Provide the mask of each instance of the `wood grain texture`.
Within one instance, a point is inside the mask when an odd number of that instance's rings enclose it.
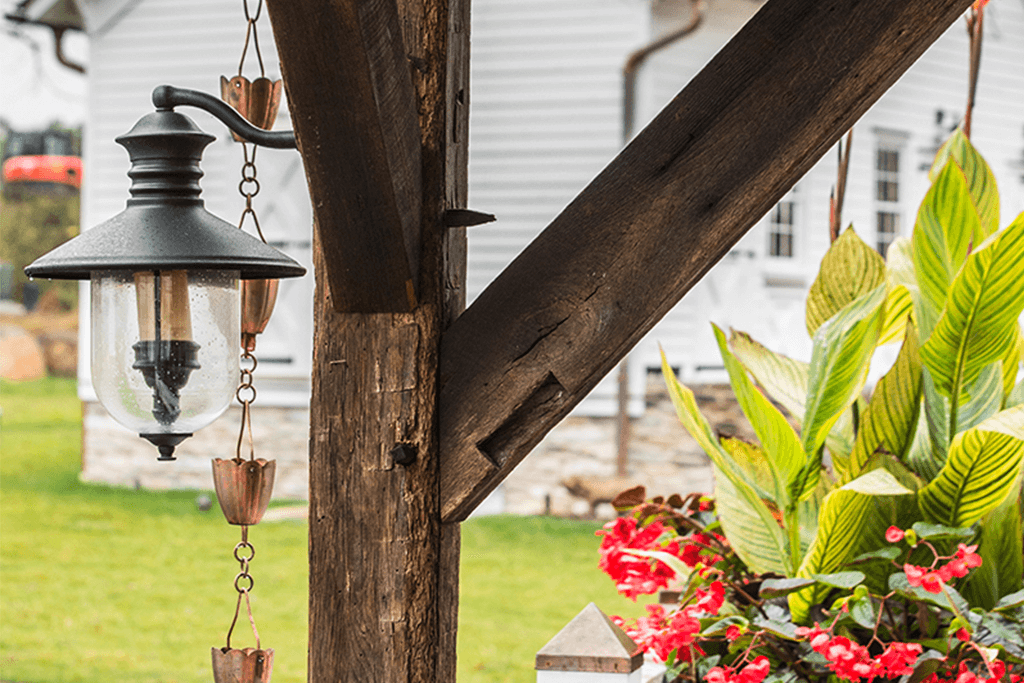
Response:
[[[969,0],[769,0],[723,50],[482,294],[445,334],[442,350],[441,429],[443,519],[463,520],[529,451],[782,196],[970,4]]]
[[[395,0],[349,0],[325,3],[313,0],[267,0],[279,53],[293,125],[304,163],[319,238],[326,255],[325,266],[336,310],[350,312],[409,312],[416,306],[420,284],[421,216],[421,182],[420,133],[417,103]]]
[[[407,44],[418,118],[416,134],[422,242],[419,254],[420,290],[416,308],[407,312],[350,312],[347,305],[337,305],[334,262],[338,255],[326,245],[341,215],[318,212],[314,248],[316,284],[310,444],[309,607],[309,678],[310,682],[451,683],[455,680],[455,647],[458,597],[459,525],[440,523],[438,396],[441,330],[464,308],[465,232],[444,227],[444,211],[466,206],[466,136],[466,109],[454,102],[453,90],[468,74],[468,0],[398,0],[395,33]],[[349,0],[310,7],[305,2],[278,5],[271,18],[280,41],[279,23],[285,23],[300,36],[323,30],[323,13],[342,13],[376,5]],[[315,157],[336,154],[346,141],[335,140],[312,153],[308,145],[302,149],[310,181],[323,183],[327,193],[348,194],[340,176],[320,177]],[[388,453],[398,443],[414,445],[418,457],[410,466],[395,465]],[[348,70],[342,56],[348,48],[338,44],[323,56],[325,69]],[[306,86],[314,80],[282,51],[282,68],[288,80],[301,72]],[[345,100],[349,92],[330,93],[329,102]],[[285,80],[295,101],[299,87]]]

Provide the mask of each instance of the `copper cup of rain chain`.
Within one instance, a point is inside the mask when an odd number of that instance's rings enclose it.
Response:
[[[241,285],[241,343],[244,350],[250,353],[255,350],[256,336],[264,331],[269,321],[275,305],[278,291],[279,279],[265,279],[263,280],[242,280]]]
[[[247,648],[241,650],[213,647],[212,652],[212,660],[215,683],[269,683],[271,678],[274,650]]]
[[[246,460],[239,458],[227,460],[217,458],[213,460],[213,471],[216,494],[222,510],[229,524],[249,526],[257,524],[262,518],[267,508],[271,496],[276,468],[276,462],[262,459]]]
[[[254,125],[262,129],[270,129],[277,115],[282,92],[282,80],[271,81],[263,76],[250,82],[245,76],[238,75],[228,79],[221,75],[221,98],[240,113],[246,119]],[[237,134],[232,133],[235,141],[243,141]]]

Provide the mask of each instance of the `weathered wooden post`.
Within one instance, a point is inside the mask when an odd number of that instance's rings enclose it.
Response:
[[[459,542],[458,525],[441,525],[437,411],[440,334],[464,308],[465,228],[450,227],[447,210],[466,207],[469,0],[373,0],[324,3],[317,0],[268,0],[296,135],[303,156],[316,219],[315,328],[311,410],[309,552],[310,571],[309,682],[454,682]]]

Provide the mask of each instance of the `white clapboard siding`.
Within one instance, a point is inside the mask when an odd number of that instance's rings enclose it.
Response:
[[[149,96],[154,86],[165,83],[219,94],[219,77],[236,75],[246,29],[241,4],[230,0],[145,0],[132,2],[91,0],[83,6],[90,32],[89,112],[84,134],[85,177],[82,223],[87,229],[123,210],[129,187],[127,154],[113,139],[130,129],[139,118],[153,109]],[[281,282],[277,309],[265,333],[259,338],[256,355],[262,360],[257,373],[262,379],[259,401],[262,405],[306,405],[308,400],[312,337],[312,275]],[[260,149],[257,158],[260,192],[254,201],[265,238],[311,270],[312,219],[301,161],[296,151]],[[245,203],[238,191],[242,159],[240,145],[232,141],[225,127],[205,112],[188,106],[179,109],[217,139],[204,151],[202,193],[208,209],[228,222],[236,222]],[[268,17],[264,11],[259,23],[262,50],[268,78],[280,78],[280,71]],[[83,321],[79,388],[83,398],[93,399],[88,368],[88,325]],[[251,47],[244,74],[252,79],[259,75],[258,65]],[[285,102],[275,125],[279,129],[290,128]],[[83,297],[82,316],[88,316],[87,297]]]
[[[469,205],[497,215],[498,222],[469,230],[468,294],[471,301],[619,151],[622,123],[622,66],[629,53],[689,20],[689,3],[681,0],[474,0],[472,32]],[[245,28],[237,0],[83,0],[82,7],[90,32],[89,117],[85,133],[86,181],[83,198],[83,226],[92,226],[123,209],[128,187],[126,153],[112,141],[151,109],[149,93],[160,82],[217,92],[219,76],[235,74]],[[775,349],[804,358],[811,348],[803,327],[803,298],[827,245],[828,194],[835,177],[834,151],[808,173],[787,198],[797,207],[793,259],[768,257],[765,225],[758,225],[631,353],[631,412],[642,411],[643,370],[659,365],[659,342],[687,381],[720,381],[724,376],[707,320],[745,330]],[[946,128],[962,116],[966,77],[967,38],[959,21],[857,124],[844,217],[870,242],[874,240],[875,143],[879,136],[902,136],[899,203],[906,235],[927,182],[924,171],[940,132],[935,113],[943,110]],[[1024,39],[1024,3],[1000,0],[989,4],[973,139],[992,165],[1001,186],[1003,225],[1024,208]],[[647,61],[639,82],[637,122],[642,126],[691,79],[762,4],[756,0],[706,0],[706,17],[699,30]],[[283,282],[278,309],[259,345],[260,374],[281,388],[259,394],[261,403],[300,404],[307,400],[312,338],[312,277]],[[303,173],[295,152],[260,150],[259,169],[262,191],[255,201],[267,239],[310,267],[311,217]],[[241,152],[220,124],[201,111],[184,109],[200,126],[218,137],[204,155],[204,196],[210,210],[233,223],[244,205],[237,193]],[[577,410],[587,414],[611,414],[615,407],[614,372]],[[262,45],[269,77],[280,74],[267,15],[261,18]],[[80,384],[83,397],[92,397],[85,361]],[[284,106],[276,127],[289,126]],[[253,76],[256,65],[250,54],[246,74]],[[88,358],[88,338],[82,338],[83,359]]]
[[[657,365],[659,342],[687,382],[723,380],[720,357],[707,321],[743,329],[773,349],[808,360],[811,347],[804,327],[803,299],[828,245],[828,197],[835,180],[836,154],[833,150],[797,183],[797,189],[785,199],[797,202],[794,258],[773,258],[767,254],[766,220],[756,227],[671,311],[634,351],[649,368]],[[958,22],[857,122],[843,217],[868,243],[875,243],[875,153],[879,138],[900,142],[900,194],[901,234],[910,235],[916,209],[927,187],[927,171],[937,143],[963,115],[966,92],[968,40],[962,22]],[[972,139],[994,169],[1002,196],[1002,225],[1009,223],[1024,207],[1024,69],[1024,4],[1004,1],[989,4],[986,14],[986,33]],[[761,4],[747,0],[709,0],[704,24],[698,31],[652,58],[642,77],[641,123],[647,120],[676,95]],[[661,3],[652,9],[653,33],[661,35],[688,20],[688,9],[684,3]],[[936,122],[936,111],[945,111],[943,129]]]
[[[648,34],[647,4],[637,0],[537,0],[521,2],[502,0],[474,0],[472,31],[469,202],[472,208],[496,214],[497,222],[469,230],[468,294],[470,301],[600,172],[621,148],[621,68],[628,55],[646,42]],[[577,414],[614,415],[617,409],[615,371],[605,379],[577,409]],[[631,413],[638,415],[643,411],[643,368],[635,368],[631,375]]]

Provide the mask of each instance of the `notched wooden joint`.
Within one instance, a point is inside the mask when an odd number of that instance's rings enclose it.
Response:
[[[476,446],[498,469],[539,440],[535,426],[546,421],[556,414],[561,406],[568,399],[569,394],[553,373],[548,372],[545,377],[497,429],[489,436]]]
[[[444,214],[444,223],[446,227],[469,227],[493,222],[497,220],[495,215],[468,209],[447,209]]]
[[[395,446],[389,453],[395,465],[410,466],[417,460],[417,450],[414,444],[402,443]]]

